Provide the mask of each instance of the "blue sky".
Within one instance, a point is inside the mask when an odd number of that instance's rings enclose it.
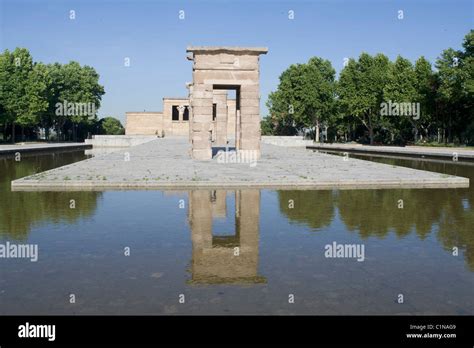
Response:
[[[357,57],[364,51],[371,53],[383,52],[393,59],[399,54],[413,61],[422,55],[433,62],[444,48],[460,48],[464,35],[473,27],[474,13],[474,1],[455,0],[431,1],[410,0],[316,1],[196,1],[131,0],[126,1],[98,0],[93,1],[55,0],[32,1],[16,0],[0,0],[0,48],[12,50],[16,47],[28,47],[35,61],[66,63],[71,60],[92,66],[99,72],[105,91],[99,116],[115,116],[123,121],[125,111],[161,111],[163,96],[187,96],[185,83],[192,80],[192,63],[186,60],[186,45],[267,46],[270,52],[260,60],[262,117],[267,113],[265,104],[269,92],[277,88],[279,74],[293,63],[306,62],[311,56],[319,56],[330,60],[337,71],[341,70],[345,57]],[[131,67],[124,67],[124,58],[129,56]],[[179,18],[179,10],[185,10],[185,20]],[[75,20],[69,18],[70,10],[75,10]],[[398,10],[403,10],[404,19],[398,19]],[[290,20],[287,13],[294,10],[294,19]]]

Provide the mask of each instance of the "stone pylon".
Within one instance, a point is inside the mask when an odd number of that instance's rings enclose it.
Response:
[[[268,52],[268,48],[226,47],[188,47],[187,52],[192,54],[187,58],[193,61],[193,82],[189,89],[190,93],[190,102],[192,111],[190,128],[191,154],[194,159],[201,160],[208,160],[212,159],[213,133],[213,114],[214,90],[236,90],[236,150],[255,151],[255,157],[260,158],[260,139],[261,135],[260,126],[261,122],[259,108],[260,101],[259,86],[259,56]],[[214,138],[218,144],[222,139]]]

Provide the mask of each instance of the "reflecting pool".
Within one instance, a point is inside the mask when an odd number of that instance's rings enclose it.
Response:
[[[87,158],[83,151],[25,157],[20,163],[11,158],[0,158],[0,244],[38,244],[38,262],[17,258],[0,258],[0,314],[329,314],[474,314],[474,166],[410,160],[364,157],[359,158],[471,178],[471,187],[467,189],[450,189],[278,191],[245,189],[235,190],[61,192],[10,192],[11,180]],[[364,260],[351,257],[328,257],[327,248],[335,244],[364,246]]]

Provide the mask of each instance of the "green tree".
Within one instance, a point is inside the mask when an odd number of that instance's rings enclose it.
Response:
[[[119,135],[124,134],[124,129],[120,121],[117,119],[113,117],[105,117],[98,122],[100,122],[101,132],[102,134],[111,135]]]
[[[474,30],[471,30],[465,37],[463,43],[464,52],[462,54],[462,62],[461,69],[463,69],[463,73],[462,90],[463,88],[466,103],[464,107],[466,120],[466,126],[464,131],[462,134],[466,139],[465,141],[467,144],[474,145]]]
[[[314,127],[316,140],[319,141],[319,130],[322,122],[328,124],[335,112],[335,71],[329,61],[318,57],[313,57],[305,64],[296,64],[292,65],[280,75],[280,81],[277,91],[270,94],[267,105],[273,118],[280,124],[287,126],[292,126],[299,130],[306,128]]]
[[[474,139],[463,139],[466,134],[466,130],[470,129],[474,122],[473,107],[474,64],[473,60],[474,32],[472,29],[465,37],[463,44],[464,51],[449,48],[443,51],[436,61],[436,67],[438,70],[438,87],[437,102],[439,121],[442,127],[447,133],[444,137],[445,142],[453,142],[455,137],[462,143],[471,143]]]
[[[264,135],[273,135],[277,134],[275,132],[276,125],[271,116],[269,115],[267,115],[267,116],[262,119],[264,120],[261,120],[261,134]]]
[[[79,63],[73,61],[64,65],[55,64],[52,68],[53,72],[52,75],[54,79],[54,92],[51,99],[52,105],[55,109],[55,113],[58,124],[63,125],[65,121],[64,116],[72,122],[73,129],[73,139],[76,141],[77,129],[80,124],[87,125],[96,115],[96,111],[100,108],[100,104],[102,96],[105,92],[103,87],[99,83],[99,76],[93,68],[88,66],[81,67]],[[70,116],[70,110],[67,105],[72,104],[85,104],[92,105],[94,110],[93,115],[78,113],[76,109]],[[61,104],[66,106],[62,114],[58,112],[58,108],[61,108]]]
[[[436,63],[436,67],[438,71],[439,86],[437,96],[437,106],[442,112],[438,113],[440,125],[442,126],[444,132],[443,137],[446,143],[453,141],[453,129],[455,121],[460,115],[460,111],[459,106],[462,101],[461,98],[461,94],[462,86],[460,70],[458,68],[460,56],[460,52],[450,48],[443,51],[440,57],[437,58]]]
[[[338,93],[340,106],[345,114],[355,117],[362,123],[369,133],[370,144],[374,144],[374,130],[381,125],[380,106],[383,99],[383,92],[387,79],[387,75],[390,64],[389,60],[384,54],[378,54],[373,57],[366,53],[362,53],[358,60],[350,59],[347,64],[341,72],[338,85]]]
[[[12,52],[5,50],[0,59],[0,81],[2,86],[0,95],[2,114],[1,122],[12,124],[12,141],[15,141],[15,124],[22,126],[22,129],[27,126],[35,126],[38,122],[39,116],[47,107],[47,103],[44,97],[44,92],[47,87],[43,80],[40,72],[40,68],[36,68],[32,58],[28,50],[24,48],[17,48]]]
[[[276,91],[270,93],[267,103],[270,114],[270,118],[276,123],[276,130],[278,135],[290,135],[294,134],[296,130],[300,130],[303,126],[302,121],[302,114],[304,110],[303,106],[302,97],[303,92],[302,88],[303,82],[303,64],[293,64],[281,74],[279,78],[280,82]]]
[[[387,78],[387,82],[384,87],[384,102],[401,103],[408,103],[412,106],[412,103],[418,103],[418,96],[416,88],[416,74],[412,63],[408,60],[399,56],[398,56],[393,64],[390,65]],[[407,136],[411,137],[406,130],[413,128],[414,138],[417,142],[418,132],[417,120],[411,116],[396,115],[394,116],[389,116],[384,123],[387,124],[392,134],[392,142],[396,136],[404,142]]]
[[[336,95],[335,72],[330,62],[317,57],[312,57],[306,65],[307,72],[304,76],[304,90],[308,92],[304,94],[303,98],[305,109],[305,113],[304,124],[308,127],[314,124],[315,130],[315,141],[319,142],[319,131],[321,122],[324,122],[327,132],[327,127],[331,124],[336,114]]]
[[[431,63],[422,56],[415,62],[415,86],[418,100],[420,103],[420,108],[421,114],[420,119],[415,121],[417,126],[423,130],[423,132],[420,136],[421,140],[423,140],[423,136],[428,137],[430,128],[434,122],[435,118],[436,80],[436,76],[432,69]]]

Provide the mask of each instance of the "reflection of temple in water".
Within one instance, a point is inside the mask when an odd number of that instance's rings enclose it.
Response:
[[[215,190],[195,190],[189,192],[189,211],[188,215],[192,233],[192,259],[191,268],[192,278],[190,283],[206,284],[221,283],[264,283],[265,279],[257,274],[258,269],[260,197],[260,190],[246,190],[234,191],[235,203],[235,232],[231,235],[219,235],[219,231],[213,231],[213,218],[227,217],[227,195],[233,191]]]

